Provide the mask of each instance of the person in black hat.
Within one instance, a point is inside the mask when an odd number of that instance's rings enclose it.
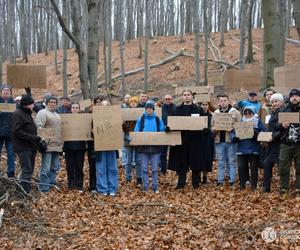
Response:
[[[16,152],[19,158],[21,166],[21,175],[20,177],[21,181],[21,185],[28,194],[31,190],[31,183],[30,183],[34,170],[34,166],[37,149],[41,139],[37,134],[37,128],[32,117],[32,112],[34,105],[34,100],[29,96],[27,95],[21,98],[20,104],[20,108],[13,113],[12,120],[12,143],[14,152]]]
[[[296,184],[295,182],[296,190],[296,196],[298,200],[300,197],[300,132],[299,119],[297,123],[292,123],[289,121],[285,121],[276,127],[278,131],[283,132],[284,136],[281,137],[279,160],[280,187],[280,190],[283,195],[286,195],[289,189],[289,185],[290,169],[293,161],[295,162],[296,174]],[[300,89],[292,89],[289,94],[289,102],[280,112],[289,112],[295,113],[295,115],[299,117],[300,107]]]

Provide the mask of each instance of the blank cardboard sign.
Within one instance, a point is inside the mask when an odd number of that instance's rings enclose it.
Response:
[[[162,132],[130,132],[129,134],[131,138],[130,145],[181,145],[181,132],[177,131],[173,131],[175,132],[168,132],[170,133]]]
[[[192,91],[192,93],[200,94],[207,93],[213,93],[214,91],[214,86],[192,86],[188,87],[178,87],[175,89],[175,93],[176,95],[180,95],[184,92],[182,91],[188,90]]]
[[[93,117],[93,127],[95,146],[95,151],[117,150],[123,147],[123,141],[121,117],[121,110],[119,106],[94,106],[92,115]]]
[[[196,130],[194,131],[202,130],[208,127],[208,117],[206,116],[168,116],[168,121],[167,123],[171,130]]]
[[[36,88],[46,88],[47,79],[46,78],[46,66],[44,65],[11,64],[7,66],[7,82],[13,86],[15,88],[23,88],[27,87]]]
[[[121,111],[122,120],[125,121],[135,121],[140,117],[142,116],[145,111],[145,108],[122,108]],[[162,109],[158,107],[155,107],[155,112],[156,116],[161,117],[162,115]]]
[[[278,122],[281,123],[286,122],[295,123],[299,123],[300,119],[299,117],[299,113],[293,112],[279,112],[278,115]]]
[[[218,70],[216,71],[208,71],[208,85],[215,86],[223,86],[223,78],[224,72],[222,71],[218,71]]]
[[[262,77],[262,76],[260,71],[240,70],[229,69],[225,71],[224,76],[224,87],[226,91],[231,92],[240,91],[241,88],[251,91],[259,91],[261,87]]]
[[[278,90],[282,89],[286,89],[299,88],[300,86],[300,65],[289,65],[285,66],[279,67],[274,68],[274,73],[275,89],[278,88]]]
[[[261,132],[258,134],[257,141],[267,142],[270,142],[272,139],[272,132]]]

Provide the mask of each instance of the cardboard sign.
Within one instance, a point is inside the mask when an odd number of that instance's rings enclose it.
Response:
[[[46,65],[40,65],[20,64],[9,64],[11,65],[7,65],[7,82],[13,86],[15,88],[23,88],[27,87],[36,88],[46,88],[47,79],[46,76]]]
[[[192,92],[193,93],[198,94],[209,93],[213,93],[214,91],[214,86],[193,86],[189,87],[178,87],[175,89],[175,93],[176,95],[180,95],[182,94],[184,90],[191,90]]]
[[[80,110],[85,110],[85,108],[87,108],[91,106],[92,104],[91,100],[89,99],[85,99],[87,100],[83,100],[79,102]]]
[[[216,130],[220,131],[221,130],[227,131],[231,131],[233,127],[233,123],[232,114],[226,113],[214,113],[213,116],[214,121],[214,125],[213,129]]]
[[[8,103],[0,103],[0,112],[4,112],[11,113],[15,111],[16,109],[16,104]]]
[[[267,142],[270,142],[272,139],[272,132],[261,132],[258,134],[257,141]]]
[[[38,128],[37,132],[38,136],[39,136],[44,140],[58,141],[61,135],[60,134],[59,130],[57,128],[53,127],[50,127],[46,128]]]
[[[117,150],[123,147],[123,138],[121,118],[121,110],[119,106],[94,106],[92,115],[93,119],[93,127],[95,146],[95,151]]]
[[[243,139],[248,139],[252,138],[254,134],[253,123],[254,122],[236,122],[234,125],[236,137],[237,137],[242,140]]]
[[[140,117],[141,117],[144,112],[145,112],[145,108],[123,108],[122,110],[121,108],[121,112],[122,120],[125,121],[135,121]],[[161,108],[155,107],[155,110],[156,116],[160,117],[162,116],[162,112]]]
[[[224,72],[222,71],[208,71],[208,85],[215,86],[223,86],[223,78]]]
[[[285,65],[287,66],[278,67],[274,68],[274,77],[275,89],[278,88],[285,88],[290,90],[293,88],[299,88],[300,84],[300,65]]]
[[[168,120],[167,123],[171,130],[193,130],[197,131],[202,130],[205,128],[208,128],[208,117],[206,116],[168,116]]]
[[[262,75],[260,71],[240,70],[229,69],[224,72],[224,86],[225,90],[229,92],[240,91],[241,88],[243,88],[250,91],[259,91],[261,87]]]
[[[299,113],[293,112],[279,112],[278,115],[278,122],[281,123],[286,122],[295,123],[299,123],[300,119],[299,117]]]
[[[168,132],[170,133],[162,132],[130,132],[129,134],[131,138],[130,145],[181,145],[181,132],[177,131],[175,132]]]
[[[209,93],[205,93],[201,94],[196,94],[194,98],[194,101],[198,103],[206,102],[210,102],[211,101],[210,97],[211,99],[211,94]]]
[[[231,95],[231,99],[232,99],[238,102],[239,101],[243,100],[247,100],[249,95],[248,96],[248,91],[244,90],[240,90],[239,92],[236,92]]]
[[[62,141],[83,141],[94,140],[91,136],[92,128],[92,114],[84,113],[80,113],[76,114],[62,114],[60,115],[61,119],[61,133]]]

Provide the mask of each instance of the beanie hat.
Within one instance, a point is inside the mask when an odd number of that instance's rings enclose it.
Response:
[[[292,89],[289,94],[289,98],[293,96],[293,95],[300,96],[300,90],[298,89]]]
[[[242,111],[243,115],[246,111],[250,111],[251,113],[255,114],[255,108],[252,106],[247,106],[243,109],[243,113]]]
[[[270,99],[271,102],[276,101],[284,101],[284,99],[283,95],[279,93],[276,93],[272,95]]]
[[[26,106],[34,103],[34,101],[31,96],[27,95],[26,95],[22,97],[20,102],[20,106]]]
[[[12,94],[12,87],[10,85],[6,84],[2,84],[1,86],[0,84],[0,90],[1,92],[4,88],[8,88]]]
[[[153,108],[151,109],[155,110],[155,102],[151,100],[147,101],[145,105],[145,109],[149,108]]]
[[[58,99],[56,97],[52,96],[48,96],[45,101],[46,106],[48,104],[50,100],[55,100],[56,102],[57,103],[58,103]]]

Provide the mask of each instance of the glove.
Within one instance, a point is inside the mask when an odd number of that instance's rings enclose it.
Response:
[[[259,133],[260,132],[254,131],[254,135],[253,135],[252,139],[256,141]]]
[[[122,125],[122,129],[125,134],[127,128],[124,122]]]
[[[167,132],[167,133],[171,131],[170,127],[169,126],[165,126],[165,132]]]
[[[47,143],[43,140],[41,140],[38,145],[38,149],[40,153],[45,153],[47,149]]]
[[[124,135],[124,141],[125,145],[129,145],[131,140],[131,137],[128,135]]]
[[[239,143],[240,140],[239,137],[233,137],[232,140],[233,143]]]

